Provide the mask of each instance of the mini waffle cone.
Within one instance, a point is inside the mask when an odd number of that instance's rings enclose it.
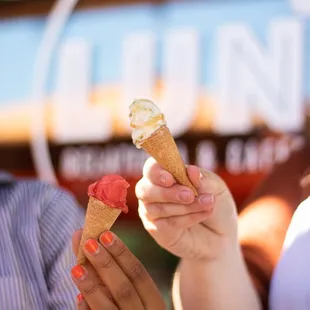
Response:
[[[84,227],[77,259],[79,264],[83,264],[82,265],[86,263],[86,258],[82,249],[84,242],[88,239],[99,239],[100,235],[105,231],[110,229],[122,211],[121,209],[117,208],[110,207],[106,205],[99,200],[92,197],[90,197],[88,205],[86,214]]]
[[[148,138],[143,142],[141,146],[149,155],[155,159],[160,166],[171,173],[180,184],[190,187],[194,192],[196,196],[197,194],[196,189],[190,181],[187,174],[185,165],[183,160],[178,149],[174,139],[171,134],[169,128],[166,126],[162,126],[157,130]]]

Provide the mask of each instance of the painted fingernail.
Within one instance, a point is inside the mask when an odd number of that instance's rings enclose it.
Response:
[[[77,302],[79,303],[83,301],[84,299],[83,295],[81,293],[77,295]]]
[[[93,239],[88,239],[85,243],[85,248],[90,254],[95,255],[93,254],[98,254],[99,252],[99,245],[97,241]]]
[[[214,201],[214,195],[210,194],[205,194],[199,197],[199,203],[202,205],[209,205],[213,203]]]
[[[190,192],[186,190],[182,190],[179,194],[179,199],[185,202],[189,202],[191,199],[191,194]]]
[[[100,238],[104,246],[111,246],[113,244],[114,240],[113,234],[109,231],[104,232],[101,236],[101,238]]]
[[[71,273],[73,277],[80,280],[84,279],[84,278],[86,274],[85,270],[81,265],[77,265],[75,266],[71,269]]]

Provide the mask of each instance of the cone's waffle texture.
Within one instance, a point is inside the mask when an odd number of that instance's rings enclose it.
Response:
[[[90,197],[88,205],[86,214],[84,227],[77,259],[79,264],[83,264],[82,265],[86,263],[86,258],[83,251],[82,252],[82,247],[84,243],[87,239],[98,239],[103,232],[110,229],[122,211],[121,209],[117,208],[110,207],[106,205],[99,200],[92,197]]]
[[[171,173],[180,184],[190,187],[194,192],[196,196],[197,194],[196,189],[190,181],[187,175],[186,168],[183,160],[180,154],[174,139],[171,134],[169,128],[166,126],[162,126],[152,134],[153,135],[148,138],[142,143],[142,147],[149,155],[155,159],[160,166]]]

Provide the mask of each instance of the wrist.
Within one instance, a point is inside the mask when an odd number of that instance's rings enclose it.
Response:
[[[243,256],[239,245],[229,247],[219,256],[212,260],[203,259],[199,260],[187,259],[183,258],[181,261],[177,271],[174,283],[174,296],[179,296],[179,301],[177,297],[175,301],[185,305],[183,309],[192,309],[192,305],[194,300],[199,304],[204,305],[208,304],[209,309],[236,309],[240,310],[247,309],[260,309],[258,298],[249,276]],[[219,307],[219,301],[221,301],[221,307]],[[204,308],[195,308],[199,310]]]
[[[219,244],[217,245],[217,249],[215,250],[209,255],[198,257],[200,256],[188,257],[181,257],[181,261],[187,264],[198,267],[206,265],[215,265],[224,264],[228,262],[232,262],[243,261],[243,259],[240,245],[237,239],[232,241],[230,238],[223,238]]]

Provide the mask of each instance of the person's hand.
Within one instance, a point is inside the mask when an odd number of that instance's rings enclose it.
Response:
[[[166,309],[164,301],[158,289],[150,276],[142,264],[115,234],[107,231],[100,236],[99,241],[92,239],[86,241],[83,249],[88,261],[85,266],[78,265],[73,267],[71,271],[72,279],[81,293],[77,297],[77,310],[162,310]],[[74,253],[77,255],[82,233],[82,230],[75,232],[72,240]]]
[[[199,194],[196,198],[193,192],[187,187],[177,184],[175,180],[171,174],[163,169],[151,158],[146,161],[143,171],[143,178],[137,183],[136,190],[136,194],[139,201],[139,215],[145,228],[160,246],[177,256],[183,258],[203,260],[216,258],[227,250],[237,245],[237,213],[235,204],[230,192],[223,180],[214,173],[201,169],[195,166],[187,166],[187,172],[190,180],[197,189]]]

